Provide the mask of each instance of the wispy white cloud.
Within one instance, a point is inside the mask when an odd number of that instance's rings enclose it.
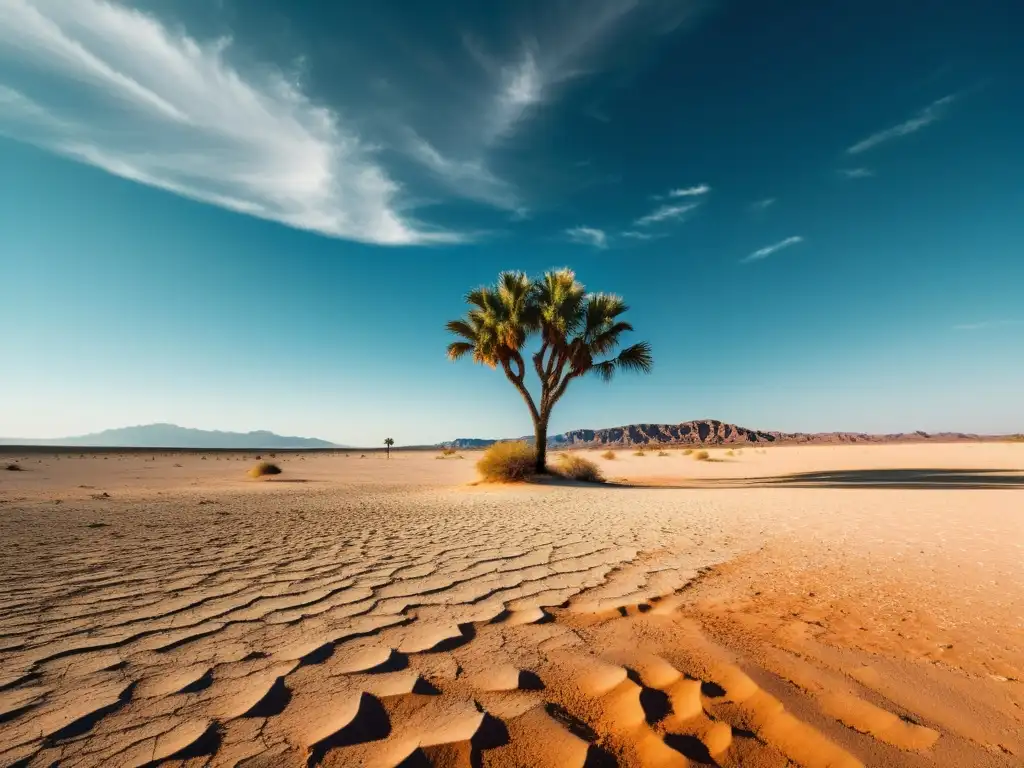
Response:
[[[1013,326],[1024,325],[1024,320],[1004,319],[998,319],[957,325],[953,326],[954,330],[971,331]]]
[[[106,0],[0,0],[0,46],[21,72],[31,73],[34,88],[5,88],[0,96],[0,132],[120,176],[242,213],[331,236],[377,244],[400,245],[460,241],[464,236],[431,228],[411,218],[401,200],[402,189],[381,166],[374,148],[335,112],[311,101],[293,80],[280,71],[243,72],[229,62],[230,44],[225,39],[204,43],[146,13]],[[450,170],[487,187],[481,175],[468,168]],[[528,82],[519,87],[528,94]]]
[[[799,236],[792,236],[772,245],[760,249],[752,253],[740,260],[741,264],[764,259],[773,254],[781,250],[803,242],[803,237]]]
[[[520,60],[503,68],[501,74],[501,80],[488,121],[489,125],[486,138],[488,142],[507,136],[528,113],[531,109],[542,102],[546,96],[545,91],[549,83],[549,77],[539,69],[535,51],[531,48],[525,48]]]
[[[648,240],[655,239],[655,235],[649,232],[645,232],[633,230],[622,231],[621,236],[626,238],[638,240]]]
[[[874,171],[870,169],[862,167],[858,167],[854,168],[839,169],[839,174],[845,178],[852,179],[860,179],[872,177],[876,175]]]
[[[665,7],[676,8],[674,27],[693,14],[696,3],[673,0],[589,0],[585,4],[557,2],[546,3],[541,24],[536,16],[521,25],[529,31],[514,49],[514,54],[503,61],[485,49],[477,38],[469,38],[472,56],[491,79],[493,91],[484,101],[486,112],[482,121],[474,114],[474,122],[484,126],[484,142],[490,144],[509,138],[543,105],[555,101],[561,85],[602,68],[601,53],[611,49],[610,42],[620,43],[634,33],[643,30],[645,34],[633,39],[644,39],[665,22]],[[590,117],[606,123],[611,119],[596,102],[584,110]]]
[[[687,188],[678,188],[669,191],[668,196],[671,198],[698,196],[704,195],[711,191],[711,187],[705,184],[702,184]]]
[[[517,194],[510,184],[496,176],[482,160],[460,160],[442,155],[434,146],[417,135],[410,131],[408,149],[410,156],[429,170],[452,192],[459,196],[483,202],[499,208],[520,212],[524,210]]]
[[[955,99],[955,95],[948,95],[933,102],[919,112],[915,116],[904,122],[873,134],[851,146],[845,151],[849,154],[858,154],[893,139],[908,135],[918,131],[939,120],[944,114],[947,108]]]
[[[607,248],[607,235],[603,230],[582,226],[567,229],[565,233],[572,242],[581,244],[590,245],[601,250]]]
[[[668,220],[672,220],[680,218],[690,211],[698,207],[699,203],[688,203],[677,205],[662,205],[650,213],[635,220],[634,224],[638,226],[646,226]]]
[[[766,198],[752,203],[750,207],[752,211],[758,212],[765,211],[776,203],[776,198]]]

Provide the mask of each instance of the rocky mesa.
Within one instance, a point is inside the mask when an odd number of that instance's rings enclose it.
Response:
[[[713,419],[701,419],[672,424],[636,424],[600,429],[580,429],[550,436],[549,445],[554,447],[615,446],[637,446],[653,444],[704,445],[762,444],[827,444],[921,442],[925,441],[944,442],[967,440],[991,439],[979,435],[956,432],[929,433],[922,431],[906,433],[877,434],[846,432],[806,433],[756,430]],[[484,447],[499,441],[479,438],[460,438],[444,444],[463,449]],[[523,437],[528,441],[532,441],[532,437]]]

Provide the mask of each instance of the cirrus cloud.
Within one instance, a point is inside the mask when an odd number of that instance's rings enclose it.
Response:
[[[803,236],[791,236],[779,242],[762,248],[752,253],[740,260],[740,263],[747,263],[764,259],[777,252],[784,249],[803,242]]]
[[[0,1],[0,44],[17,72],[31,75],[20,88],[5,85],[0,99],[0,133],[131,180],[242,213],[334,237],[385,245],[405,245],[460,242],[465,236],[429,226],[411,217],[402,199],[402,188],[379,163],[374,148],[335,112],[310,100],[293,80],[277,69],[248,75],[229,62],[229,40],[200,41],[146,13],[102,0],[4,0]],[[456,171],[472,178],[476,169],[464,168]],[[489,180],[477,173],[484,188]]]
[[[608,244],[606,233],[602,230],[584,226],[578,226],[566,230],[565,233],[572,242],[580,244],[590,245],[599,249],[606,249]]]

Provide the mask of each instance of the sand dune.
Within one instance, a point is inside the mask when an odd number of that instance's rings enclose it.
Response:
[[[598,461],[622,485],[589,488],[473,486],[473,458],[436,460],[433,454],[277,455],[285,474],[262,482],[244,476],[256,454],[28,454],[14,457],[26,470],[0,476],[0,602],[0,765],[493,766],[1012,766],[1024,762],[1024,445],[774,447],[697,462],[679,452]]]

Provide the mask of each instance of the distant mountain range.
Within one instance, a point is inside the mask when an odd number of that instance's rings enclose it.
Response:
[[[626,446],[657,444],[704,445],[761,444],[817,444],[872,443],[973,440],[984,439],[984,436],[955,432],[929,433],[921,431],[909,433],[875,434],[846,432],[806,433],[791,433],[755,430],[716,420],[696,420],[673,424],[636,424],[596,430],[582,429],[549,436],[548,447],[617,445]],[[442,445],[463,449],[486,447],[500,440],[473,438],[459,438]],[[534,437],[530,437],[516,438],[532,442]]]
[[[225,449],[246,449],[327,448],[344,447],[319,439],[277,435],[268,431],[256,431],[243,433],[194,429],[161,423],[112,429],[80,436],[54,439],[34,439],[0,438],[0,445],[40,445],[90,447]]]

